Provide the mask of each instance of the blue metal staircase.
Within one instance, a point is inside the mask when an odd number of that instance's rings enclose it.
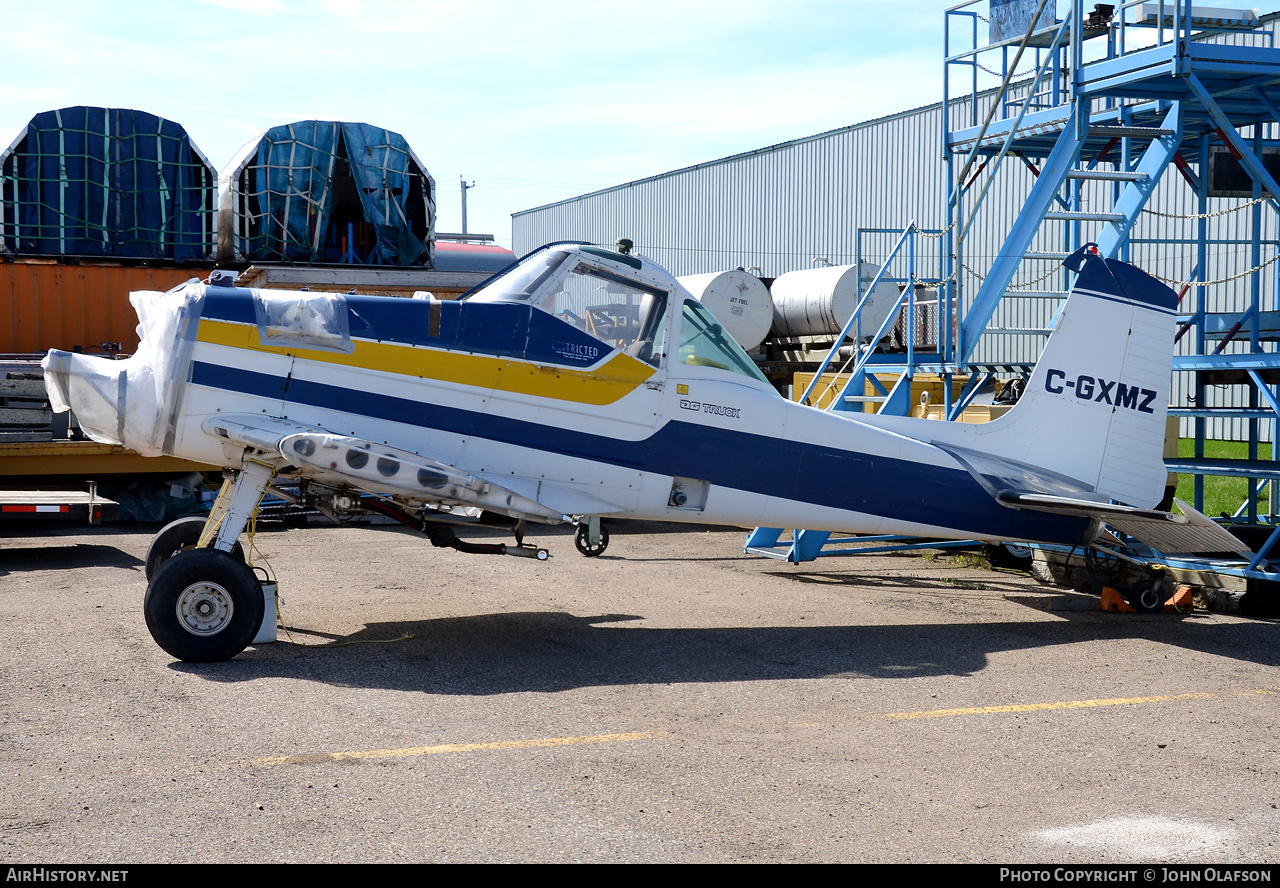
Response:
[[[860,410],[877,401],[881,410],[907,413],[912,374],[926,368],[947,380],[947,417],[955,420],[976,389],[996,372],[992,364],[1010,363],[1000,338],[1050,332],[1057,312],[1040,327],[992,325],[998,309],[1016,299],[1060,310],[1073,276],[1056,263],[1083,244],[1095,241],[1103,255],[1128,259],[1135,225],[1166,170],[1176,168],[1196,194],[1200,211],[1196,234],[1180,242],[1197,244],[1198,266],[1182,292],[1195,288],[1194,309],[1182,317],[1195,353],[1175,358],[1175,370],[1196,373],[1196,406],[1173,412],[1196,420],[1197,457],[1178,461],[1170,468],[1198,475],[1239,473],[1252,479],[1247,516],[1257,519],[1257,490],[1270,479],[1280,487],[1280,462],[1268,469],[1257,460],[1258,424],[1280,417],[1280,354],[1265,351],[1263,344],[1280,339],[1280,314],[1261,310],[1259,269],[1255,267],[1250,307],[1227,318],[1206,311],[1207,270],[1211,264],[1206,235],[1209,145],[1225,143],[1255,184],[1254,266],[1263,265],[1259,217],[1264,203],[1275,212],[1280,189],[1262,162],[1264,124],[1280,124],[1280,51],[1271,45],[1270,32],[1259,32],[1261,46],[1222,41],[1222,33],[1257,31],[1260,22],[1248,11],[1194,9],[1187,0],[1128,0],[1109,15],[1103,6],[1087,11],[1081,0],[970,0],[947,10],[943,108],[949,192],[942,305],[961,313],[953,335],[949,312],[939,311],[938,352],[891,359],[855,347],[852,374],[829,409]],[[1205,407],[1206,379],[1215,373],[1250,387],[1249,406],[1234,412],[1251,423],[1250,459],[1230,467],[1204,458],[1205,418],[1226,413]],[[965,263],[970,251],[979,256],[997,215],[986,203],[1003,166],[1006,178],[1021,165],[1036,177],[1016,218],[1002,237],[984,278]],[[747,551],[800,562],[843,550],[825,550],[831,534],[811,529],[793,531],[789,547],[780,528],[758,528],[747,537]],[[865,395],[870,371],[891,369],[902,373],[891,391]],[[1020,6],[1023,26],[1011,33],[992,26],[985,40],[978,25],[1007,15]],[[1250,344],[1245,353],[1208,352],[1214,340]],[[1022,270],[1052,288],[1030,289],[1013,281]],[[951,379],[969,375],[969,385],[951,402]],[[857,312],[822,369],[860,324]],[[907,227],[894,250],[913,243],[914,225]],[[1202,481],[1197,482],[1196,506],[1203,505]],[[965,274],[981,281],[972,294]]]

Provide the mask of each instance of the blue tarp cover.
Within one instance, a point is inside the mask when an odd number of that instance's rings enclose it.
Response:
[[[195,149],[182,125],[141,111],[80,106],[38,113],[30,121],[25,135],[0,162],[3,178],[3,222],[0,239],[7,250],[22,254],[103,256],[188,261],[211,259],[215,249],[215,175]]]
[[[334,221],[332,215],[339,155],[344,149],[365,222],[373,230],[370,252],[355,261],[408,266],[430,260],[424,238],[415,233],[408,215],[413,176],[420,177],[428,203],[432,197],[424,175],[411,156],[407,142],[399,134],[364,123],[309,120],[270,128],[261,138],[242,190],[255,199],[259,234],[240,246],[248,261],[325,261],[325,246],[346,233],[328,231]]]

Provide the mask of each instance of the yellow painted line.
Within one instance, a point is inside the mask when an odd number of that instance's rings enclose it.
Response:
[[[605,734],[575,737],[563,737],[464,744],[448,744],[407,748],[293,755],[254,760],[241,763],[246,766],[257,765],[309,764],[391,758],[397,758],[439,754],[569,746],[578,745],[635,741],[668,736],[665,731]]]
[[[611,404],[633,391],[655,372],[653,367],[625,354],[617,354],[594,372],[538,365],[525,361],[437,349],[354,339],[354,352],[350,355],[313,350],[261,345],[256,325],[201,319],[197,339],[201,342],[325,363],[438,380],[481,388],[599,406]]]
[[[1273,695],[1280,693],[1280,689],[1263,688],[1231,693],[1192,693],[1172,695],[1157,695],[1137,697],[988,706],[953,709],[890,713],[876,716],[883,719],[900,720],[1003,713],[1046,711],[1171,702],[1183,700],[1208,699],[1222,699],[1254,695]]]

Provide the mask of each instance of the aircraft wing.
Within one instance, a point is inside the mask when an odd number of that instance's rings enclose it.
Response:
[[[617,509],[573,490],[541,497],[558,505],[597,507],[565,512],[484,478],[413,452],[279,418],[247,414],[217,414],[201,424],[205,432],[240,446],[252,448],[284,460],[301,474],[321,481],[418,502],[456,502],[531,520],[556,523],[568,520],[569,514],[602,514]]]
[[[955,458],[998,502],[1007,507],[1090,518],[1106,524],[1164,553],[1202,553],[1233,552],[1251,559],[1254,553],[1222,527],[1181,500],[1175,500],[1182,514],[1109,503],[1103,500],[1083,482],[1020,462],[965,448],[934,442],[940,448]]]

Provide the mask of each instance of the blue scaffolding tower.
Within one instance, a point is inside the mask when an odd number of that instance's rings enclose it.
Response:
[[[935,351],[910,348],[905,355],[877,352],[881,331],[861,350],[860,305],[801,400],[807,400],[847,339],[855,344],[838,394],[825,409],[861,411],[874,400],[881,411],[907,414],[912,377],[921,372],[944,378],[945,416],[952,421],[996,375],[1028,374],[1031,364],[1002,359],[1001,337],[1049,333],[1075,276],[1059,263],[1084,243],[1095,242],[1104,256],[1129,260],[1131,243],[1194,244],[1197,261],[1189,280],[1172,282],[1181,289],[1179,339],[1191,344],[1190,353],[1175,356],[1174,371],[1194,375],[1193,406],[1172,408],[1169,415],[1193,419],[1195,455],[1167,461],[1170,471],[1196,475],[1195,506],[1203,509],[1205,475],[1247,477],[1249,492],[1234,519],[1277,526],[1280,461],[1259,459],[1260,423],[1271,423],[1272,441],[1280,411],[1280,353],[1267,347],[1280,339],[1280,312],[1262,307],[1263,273],[1275,274],[1280,242],[1262,239],[1263,213],[1280,213],[1280,188],[1262,158],[1277,143],[1266,136],[1280,120],[1280,51],[1253,11],[1194,7],[1186,0],[1137,0],[1087,9],[1079,0],[972,0],[947,9],[943,115],[949,198],[944,232],[922,232],[912,222],[900,234],[881,274],[901,255],[908,258],[903,300],[908,329],[913,329],[916,238],[943,235]],[[1248,305],[1226,313],[1209,309],[1211,249],[1222,244],[1208,237],[1211,153],[1224,147],[1244,171],[1252,225],[1247,244],[1251,269]],[[965,262],[977,228],[1000,223],[988,205],[995,176],[1004,164],[1025,166],[1035,181],[983,277]],[[1196,229],[1177,238],[1131,241],[1131,230],[1161,178],[1173,166],[1194,193],[1198,211],[1186,217]],[[747,551],[794,562],[830,555],[883,551],[883,547],[849,549],[847,542],[912,543],[884,538],[835,538],[818,529],[757,528],[747,537]],[[1205,457],[1206,420],[1211,417],[1244,418],[1249,430],[1248,460],[1214,460]],[[1000,304],[1034,299],[1047,321],[1038,328],[992,326]],[[1265,559],[1279,528],[1249,564],[1215,564],[1212,569],[1241,576],[1280,579]],[[1207,407],[1206,390],[1209,385],[1246,386],[1248,407]],[[1020,272],[1053,288],[1029,290],[1013,281]],[[871,370],[900,374],[892,389],[885,388]],[[968,380],[953,398],[952,383],[959,376]]]

